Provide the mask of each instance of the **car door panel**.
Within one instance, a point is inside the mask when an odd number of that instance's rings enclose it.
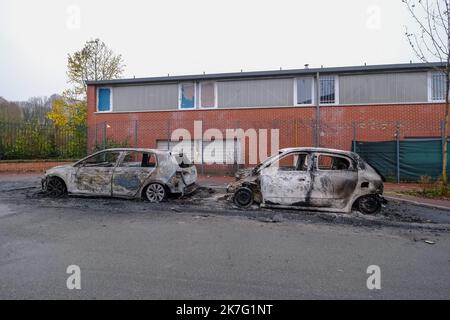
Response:
[[[112,190],[113,196],[120,196],[131,197],[135,196],[140,189],[142,185],[146,182],[156,168],[128,168],[118,167],[114,172],[112,182]]]
[[[111,196],[111,180],[114,168],[102,167],[79,167],[76,173],[75,177],[75,181],[76,189],[74,193],[107,196]]]
[[[262,169],[260,173],[260,183],[264,204],[288,205],[301,206],[307,206],[309,202],[311,183],[312,182],[310,172],[307,166],[303,168],[305,164],[303,161],[300,165],[298,158],[297,161],[296,168],[276,167],[270,166]],[[285,156],[286,158],[289,156],[299,156],[295,154],[290,154]],[[305,154],[302,154],[303,157],[309,157]],[[283,162],[283,157],[278,160]]]
[[[126,197],[134,197],[146,181],[148,181],[150,177],[155,170],[157,165],[156,160],[156,155],[147,153],[131,151],[125,154],[120,164],[116,168],[113,174],[112,181],[112,192],[113,196]],[[154,159],[151,164],[149,164],[150,158]],[[132,156],[134,159],[127,158]]]
[[[112,196],[111,183],[114,170],[120,157],[120,152],[105,152],[94,155],[78,166],[75,173],[74,183],[75,187],[72,193],[103,196]],[[97,161],[95,159],[104,157],[105,162]],[[91,159],[94,159],[94,163],[90,163]]]
[[[291,205],[305,205],[308,201],[308,192],[311,183],[311,179],[308,173],[295,171],[281,171],[277,172],[276,168],[266,168],[261,171],[260,182],[262,196],[263,194],[264,203],[268,204]]]
[[[315,164],[312,175],[313,179],[311,194],[311,205],[317,207],[331,207],[340,209],[344,208],[353,194],[358,182],[358,171],[352,167],[345,169],[322,170],[318,169],[317,163],[318,155],[315,158]],[[346,159],[350,162],[352,160]],[[333,155],[331,156],[335,157],[337,156]]]

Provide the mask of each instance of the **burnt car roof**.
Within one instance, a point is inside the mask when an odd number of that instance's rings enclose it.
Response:
[[[106,149],[98,151],[98,152],[111,151],[131,151],[146,152],[150,152],[158,154],[166,154],[171,152],[167,150],[156,149],[146,148],[108,148],[110,149]]]
[[[166,150],[155,149],[147,148],[111,148],[107,149],[103,149],[88,155],[85,157],[75,162],[73,165],[76,165],[80,163],[86,159],[94,155],[98,154],[102,152],[114,151],[119,152],[128,151],[149,152],[153,153],[157,155],[170,155],[171,153],[170,151]]]
[[[292,148],[288,148],[280,149],[279,151],[280,153],[291,152],[315,152],[332,153],[341,155],[345,155],[353,158],[357,157],[357,154],[353,152],[343,150],[327,148],[311,147],[290,147]]]

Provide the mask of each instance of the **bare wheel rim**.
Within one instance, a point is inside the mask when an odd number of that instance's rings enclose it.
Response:
[[[238,205],[243,207],[247,207],[251,205],[253,202],[253,192],[249,189],[244,187],[237,190],[234,196],[234,202]]]
[[[380,203],[379,202],[376,198],[372,197],[364,197],[360,199],[359,203],[359,207],[362,212],[368,214],[372,214],[378,211],[380,207]]]
[[[148,201],[153,202],[160,202],[164,199],[165,195],[165,191],[163,186],[160,184],[155,184],[150,184],[147,189],[146,192],[146,194]]]
[[[47,192],[52,196],[59,196],[63,194],[65,190],[65,188],[63,183],[60,179],[54,178],[50,178],[47,184]]]

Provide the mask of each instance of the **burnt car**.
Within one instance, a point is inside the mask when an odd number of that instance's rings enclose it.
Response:
[[[322,148],[289,148],[280,150],[279,153],[267,159],[254,168],[241,170],[236,175],[237,180],[228,186],[228,192],[233,193],[233,202],[240,207],[250,207],[253,203],[257,203],[264,207],[278,207],[350,213],[354,207],[364,214],[373,214],[379,211],[385,201],[382,196],[384,178],[370,165],[355,153],[346,151]]]
[[[51,196],[60,196],[64,194],[121,197],[126,198],[143,198],[151,202],[161,202],[170,194],[187,194],[195,190],[197,175],[197,169],[184,154],[179,154],[161,150],[151,149],[123,148],[119,149],[108,149],[95,153],[72,164],[55,167],[46,171],[45,176],[42,181],[42,189]]]

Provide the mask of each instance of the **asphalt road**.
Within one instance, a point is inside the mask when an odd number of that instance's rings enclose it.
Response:
[[[410,226],[397,227],[338,223],[315,218],[313,213],[302,219],[258,219],[258,209],[249,214],[229,214],[222,205],[199,201],[186,207],[173,200],[159,206],[133,201],[76,198],[50,199],[36,195],[36,189],[23,189],[31,180],[9,179],[0,176],[0,270],[0,299],[266,299],[415,299],[450,299],[450,233],[426,223],[422,229],[416,222]],[[81,290],[69,290],[65,284],[69,275],[65,272],[69,265],[79,265],[81,272]],[[366,286],[368,265],[378,265],[381,270],[381,290],[369,290]],[[423,211],[428,209],[415,207],[410,210]],[[427,244],[424,240],[432,240],[435,244]]]

